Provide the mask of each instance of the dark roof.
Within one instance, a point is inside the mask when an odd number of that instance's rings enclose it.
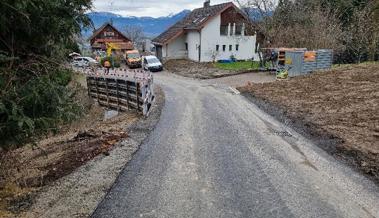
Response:
[[[105,27],[109,26],[119,33],[120,35],[126,39],[126,40],[131,41],[128,37],[127,37],[121,32],[110,23],[108,22],[105,23],[100,27],[94,31],[92,35],[88,40],[89,41],[91,40],[101,32]]]
[[[184,30],[194,30],[201,29],[208,20],[220,14],[227,9],[231,7],[237,7],[231,2],[227,2],[229,3],[225,3],[206,7],[195,9],[183,19],[179,21],[164,32],[154,39],[153,38],[153,43],[158,44],[166,44],[166,43],[182,34]]]

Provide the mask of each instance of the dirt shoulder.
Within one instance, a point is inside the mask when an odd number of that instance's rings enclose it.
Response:
[[[379,182],[379,68],[379,64],[370,64],[352,65],[336,68],[326,72],[314,73],[308,76],[293,78],[287,81],[277,81],[272,83],[254,84],[238,88],[242,93],[266,111],[309,137],[331,154],[351,164]]]
[[[252,73],[247,73],[230,76],[220,78],[212,79],[207,80],[207,82],[214,84],[222,84],[233,87],[238,87],[246,85],[250,83],[266,83],[275,81],[275,74],[273,74],[269,72],[256,72]]]
[[[0,217],[88,217],[114,181],[124,165],[128,162],[143,140],[153,128],[159,119],[161,109],[164,103],[164,97],[161,89],[157,88],[156,104],[153,108],[149,117],[145,118],[133,112],[126,112],[109,119],[104,119],[105,110],[89,100],[85,89],[78,95],[84,101],[88,101],[87,105],[91,105],[83,118],[67,126],[63,126],[58,134],[48,136],[35,144],[0,154]],[[80,77],[75,80],[80,81]]]
[[[226,70],[215,67],[213,63],[201,63],[195,62],[188,60],[170,60],[165,63],[164,64],[164,68],[168,71],[175,74],[186,77],[194,78],[199,79],[210,79],[217,78],[234,75],[245,73],[249,72],[245,70]]]

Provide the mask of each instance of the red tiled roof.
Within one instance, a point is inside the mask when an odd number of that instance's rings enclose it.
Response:
[[[231,2],[227,2],[229,3],[225,3],[206,7],[195,9],[183,19],[179,21],[164,32],[154,39],[153,38],[153,43],[158,44],[165,44],[179,36],[186,30],[194,30],[201,29],[208,20],[220,14],[227,9],[231,7],[237,7]]]

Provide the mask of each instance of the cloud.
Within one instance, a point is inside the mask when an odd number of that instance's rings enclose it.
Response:
[[[122,15],[125,16],[138,16],[136,17],[147,16],[153,17],[168,16],[166,15],[177,13],[183,10],[188,9],[193,10],[191,9],[202,7],[204,0],[94,0],[94,11],[104,11]],[[232,0],[211,0],[211,4],[215,4],[227,2]]]

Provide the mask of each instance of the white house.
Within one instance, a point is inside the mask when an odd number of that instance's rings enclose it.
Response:
[[[210,6],[210,0],[206,0],[202,8],[195,9],[183,19],[172,26],[152,41],[156,48],[156,56],[160,59],[166,60],[169,59],[188,59],[199,62],[208,62],[229,59],[233,56],[238,60],[250,60],[253,58],[258,61],[258,54],[256,51],[256,34],[252,27],[250,19],[237,7],[232,2],[215,5]]]

